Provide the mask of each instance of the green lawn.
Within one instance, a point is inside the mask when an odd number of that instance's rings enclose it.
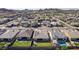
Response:
[[[0,42],[0,47],[5,45],[7,43],[5,42]]]
[[[49,42],[39,42],[35,45],[33,46],[40,47],[52,47],[52,44]]]
[[[61,50],[67,49],[69,47],[65,46],[61,46]]]
[[[31,46],[31,41],[17,41],[11,46],[16,47],[27,47]]]
[[[4,42],[0,42],[0,49],[2,49],[10,43]]]
[[[77,42],[73,43],[78,47],[79,47],[79,43]]]

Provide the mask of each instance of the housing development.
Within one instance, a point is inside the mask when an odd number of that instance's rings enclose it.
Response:
[[[73,49],[78,50],[79,48],[79,9],[52,9],[53,8],[47,9],[42,9],[34,10],[30,9],[20,10],[16,10],[1,8],[0,11],[0,50],[75,50]]]

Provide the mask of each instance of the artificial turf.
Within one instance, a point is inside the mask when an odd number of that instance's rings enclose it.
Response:
[[[11,46],[16,47],[27,47],[31,46],[31,41],[17,41]]]

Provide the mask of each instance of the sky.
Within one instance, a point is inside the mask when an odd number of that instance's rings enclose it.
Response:
[[[42,9],[47,8],[79,8],[79,4],[78,0],[0,0],[0,8],[4,8],[13,9],[39,9],[42,8],[40,9],[44,8]]]

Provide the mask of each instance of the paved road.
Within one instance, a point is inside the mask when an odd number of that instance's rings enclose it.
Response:
[[[55,19],[58,21],[64,24],[68,27],[74,29],[74,27],[61,20],[59,19]]]
[[[79,29],[79,27],[75,27],[70,25],[63,21],[59,19],[55,19],[58,21],[64,24],[68,27],[74,29]]]

